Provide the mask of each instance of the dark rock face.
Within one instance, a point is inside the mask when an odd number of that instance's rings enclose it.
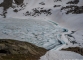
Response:
[[[17,5],[18,5],[22,4],[24,0],[14,0]]]
[[[36,60],[40,58],[40,56],[41,56],[45,54],[47,50],[43,48],[39,47],[36,46],[30,43],[26,42],[19,41],[7,39],[0,39],[0,55],[3,59],[8,57],[11,56],[10,58],[7,59],[11,59],[11,57],[14,57],[19,56],[20,58],[17,59],[20,60],[21,57],[20,56],[20,55],[24,58],[26,55],[27,59],[32,58],[30,60],[33,58],[37,58],[32,60]],[[15,58],[13,59],[17,60]],[[1,60],[1,59],[0,58],[0,60]]]
[[[78,4],[79,2],[79,0],[73,0],[75,1],[70,1],[66,4]]]
[[[7,13],[7,9],[12,6],[12,0],[4,0],[0,5],[0,7],[3,7],[3,14],[0,14],[0,15],[4,16],[5,19]]]
[[[71,51],[81,54],[83,57],[83,48],[77,47],[70,47],[68,48],[63,49],[65,48],[61,49],[67,51]]]
[[[53,7],[55,8],[56,7],[60,7],[62,5],[54,5]]]
[[[38,4],[45,5],[45,4],[46,3],[42,2]]]
[[[7,8],[8,10],[11,6],[12,8],[13,0],[4,0],[0,5],[0,7],[3,7],[3,14],[0,14],[2,17],[3,15],[5,19],[6,18],[7,10]],[[14,0],[15,2],[15,4],[19,5],[23,4],[24,0]]]
[[[65,7],[63,7],[62,6],[61,11],[64,10],[66,11],[66,14],[72,13],[73,14],[82,14],[83,12],[83,6],[77,6],[76,4],[80,3],[79,2],[79,0],[72,0],[74,1],[70,1],[65,4],[69,4]]]
[[[4,7],[4,10],[6,10],[10,7],[12,7],[13,0],[4,0],[0,5],[0,7]],[[15,2],[15,4],[20,5],[22,4],[24,0],[14,0]]]
[[[25,13],[23,14],[26,16],[35,16],[33,17],[40,16],[42,14],[46,15],[47,16],[52,14],[51,11],[51,9],[38,8],[34,8],[33,7],[32,12],[28,11]]]
[[[63,0],[54,0],[54,2],[61,1]]]
[[[67,11],[66,14],[72,13],[73,14],[82,14],[83,12],[83,6],[81,6],[69,5],[70,6],[62,7],[61,10],[66,10]]]
[[[4,11],[5,10],[12,6],[12,0],[4,0],[0,5],[0,7],[4,7]]]

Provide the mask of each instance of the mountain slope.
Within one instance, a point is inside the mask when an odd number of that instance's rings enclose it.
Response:
[[[47,54],[46,54],[40,59],[45,60],[51,60],[53,58],[55,60],[55,59],[59,59],[59,56],[62,58],[66,58],[67,55],[67,59],[72,58],[70,59],[75,58],[73,59],[78,58],[76,59],[82,58],[83,60],[83,57],[81,55],[74,53],[70,52],[60,51],[62,48],[66,49],[64,48],[73,47],[77,47],[82,48],[83,46],[83,0],[0,0],[0,38],[11,38],[19,40],[25,41],[29,40],[28,41],[33,43],[37,45],[38,46],[39,46],[43,47],[47,49],[51,49],[56,48],[53,50],[60,50],[58,51],[48,51]],[[62,45],[57,47],[56,44],[59,45],[59,43]],[[41,30],[44,33],[40,33]],[[34,25],[35,20],[37,20],[36,22]],[[30,39],[27,39],[27,35],[28,37]],[[51,23],[52,24],[47,24],[47,23]],[[4,17],[5,19],[2,18]],[[44,35],[42,34],[45,33]],[[50,55],[49,57],[47,56]],[[71,56],[74,55],[76,56]],[[58,56],[58,57],[54,57],[57,56]],[[8,2],[9,1],[11,2]],[[32,33],[33,32],[35,33]],[[54,55],[56,56],[53,56]]]
[[[12,16],[16,17],[16,16],[20,17],[18,16],[22,17],[26,17],[27,19],[27,15],[29,17],[34,17],[43,16],[41,15],[47,16],[54,15],[53,12],[57,10],[58,8],[59,12],[64,11],[61,13],[65,12],[66,14],[71,13],[75,13],[73,14],[77,13],[80,14],[78,13],[83,13],[82,11],[83,9],[81,5],[81,2],[83,1],[79,0],[74,0],[76,1],[70,0],[50,0],[52,1],[48,0],[43,1],[45,0],[35,0],[37,1],[31,0],[19,0],[21,1],[17,0],[10,0],[6,1],[8,0],[2,0],[4,1],[0,4],[0,8],[1,12],[0,11],[1,16],[5,17],[3,18],[8,17],[14,17]],[[76,12],[77,8],[79,8],[78,12],[77,10]],[[45,5],[42,4],[43,2],[44,4]],[[2,9],[3,6],[3,11]],[[71,9],[74,8],[76,9]],[[68,8],[68,12],[67,10]],[[72,2],[74,3],[71,3]]]

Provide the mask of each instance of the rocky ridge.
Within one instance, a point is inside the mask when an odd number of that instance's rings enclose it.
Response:
[[[21,60],[19,59],[24,60],[38,60],[40,57],[41,56],[45,54],[47,50],[43,48],[39,47],[36,46],[30,43],[26,42],[19,41],[10,39],[0,39],[0,60]]]

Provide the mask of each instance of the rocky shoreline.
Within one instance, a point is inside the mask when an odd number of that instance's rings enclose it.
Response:
[[[0,60],[37,60],[43,55],[47,52],[47,50],[43,48],[39,47],[36,46],[30,43],[26,42],[20,41],[9,39],[0,39]]]

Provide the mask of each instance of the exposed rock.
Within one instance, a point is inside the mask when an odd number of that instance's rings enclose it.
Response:
[[[7,59],[12,60],[10,59],[21,60],[19,59],[23,60],[27,59],[31,60],[38,60],[40,57],[41,56],[45,54],[47,50],[43,48],[39,47],[36,46],[30,43],[26,42],[19,41],[7,39],[0,39],[0,55],[2,58],[2,59],[6,60]],[[12,57],[13,57],[13,58],[12,59]],[[34,58],[35,59],[33,59],[33,58]],[[0,60],[1,60],[1,59],[0,58]]]
[[[73,14],[82,14],[83,12],[83,6],[81,6],[69,5],[70,6],[62,7],[61,10],[66,10],[66,14],[72,13]]]
[[[17,5],[18,5],[22,4],[24,0],[14,0]]]
[[[13,0],[4,0],[0,5],[0,7],[3,7],[3,14],[0,14],[0,15],[4,16],[5,19],[7,13],[7,9],[12,6],[12,4]]]
[[[12,4],[13,0],[4,0],[0,5],[0,7],[4,7],[4,10],[7,10],[10,6],[11,8]]]
[[[81,54],[83,57],[83,48],[77,47],[71,47],[67,48],[63,48],[62,50],[71,51]]]
[[[79,2],[79,0],[72,0],[74,1],[70,1],[65,4],[69,4],[66,6],[61,8],[61,10],[65,10],[66,12],[64,13],[69,14],[69,13],[76,14],[82,14],[83,12],[83,6],[79,6],[77,5]]]
[[[54,2],[61,1],[63,0],[54,0]]]
[[[34,8],[33,7],[32,12],[28,11],[25,13],[23,14],[26,16],[35,16],[33,17],[40,16],[41,14],[45,14],[47,16],[52,14],[51,9],[38,8]]]
[[[13,10],[13,11],[17,13],[19,11],[17,9]]]
[[[78,4],[79,2],[79,0],[73,0],[75,1],[70,1],[66,4]]]
[[[46,3],[42,2],[38,4],[45,5],[45,4]]]
[[[56,7],[60,7],[62,5],[54,5],[53,7],[55,8]]]
[[[8,9],[11,7],[13,8],[12,3],[13,5],[13,0],[4,0],[0,5],[0,7],[3,7],[3,13],[1,14],[0,15],[4,17],[5,18],[6,18],[7,10]],[[14,0],[15,2],[15,4],[20,5],[22,5],[24,0]],[[16,12],[16,11],[15,10],[15,12]]]

